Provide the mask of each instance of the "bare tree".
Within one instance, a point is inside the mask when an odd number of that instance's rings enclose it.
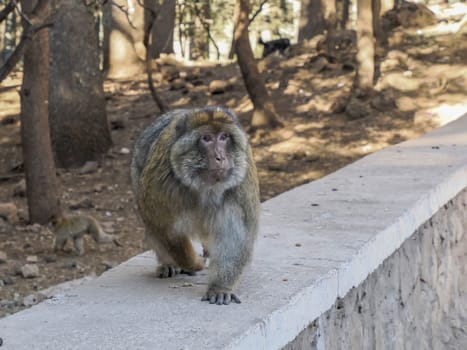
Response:
[[[173,53],[174,51],[173,46],[176,9],[176,0],[166,0],[162,1],[156,0],[144,0],[144,7],[153,10],[159,14],[155,20],[153,19],[148,11],[145,11],[145,28],[149,26],[150,21],[154,21],[151,35],[152,39],[151,47],[149,49],[152,58],[158,58],[161,53]]]
[[[55,169],[50,141],[48,118],[48,70],[49,66],[48,55],[49,40],[47,31],[42,29],[29,44],[24,53],[24,61],[23,80],[20,93],[21,97],[21,126],[22,146],[26,177],[29,218],[30,222],[47,223],[52,216],[58,214],[60,210],[60,194]],[[31,23],[41,22],[47,18],[49,11],[49,0],[38,0],[36,5],[34,0],[21,0],[22,8]],[[32,24],[25,22],[23,31],[27,32]]]
[[[52,144],[58,167],[74,167],[83,165],[87,160],[96,160],[110,148],[111,144],[110,130],[107,121],[103,88],[103,76],[99,69],[98,40],[93,16],[83,2],[74,0],[59,0],[55,9],[54,25],[51,31],[51,54],[50,81],[54,83],[49,86],[49,114]]]
[[[191,60],[195,60],[199,59],[208,58],[209,50],[209,35],[205,28],[203,24],[203,17],[209,14],[209,0],[203,0],[199,2],[199,9],[197,6],[197,2],[191,2],[189,7],[190,19],[190,33],[191,31],[189,46],[190,49],[189,56]]]
[[[323,3],[324,0],[301,0],[301,10],[299,24],[299,31],[298,40],[301,41],[311,38],[318,34],[322,33],[325,29],[325,24],[323,10],[324,12]]]
[[[109,7],[104,6],[104,11],[110,11],[110,14],[104,14],[106,28],[104,29],[107,35],[104,37],[105,57],[104,56],[105,67],[108,67],[107,75],[111,78],[128,77],[144,71],[144,66],[145,50],[143,42],[144,36],[144,9],[136,1],[116,0],[112,0]]]
[[[153,99],[157,105],[161,113],[162,114],[168,110],[168,106],[159,95],[156,90],[154,84],[152,73],[152,65],[151,63],[153,50],[151,50],[153,42],[152,43],[154,32],[155,32],[154,27],[156,23],[158,18],[162,15],[160,7],[157,12],[153,7],[144,6],[145,8],[145,22],[146,20],[144,38],[143,42],[146,49],[146,70],[148,85]]]
[[[350,12],[350,0],[342,0],[337,4],[340,6],[339,17],[339,28],[342,29],[346,29],[348,25],[349,16]]]
[[[20,41],[16,47],[11,47],[11,54],[9,54],[6,60],[0,68],[0,82],[4,80],[22,58],[25,51],[29,44],[37,33],[43,29],[48,27],[52,24],[49,18],[49,15],[45,16],[41,12],[39,17],[33,11],[29,17],[22,13],[24,19],[23,32]],[[16,2],[11,0],[0,13],[0,22],[4,20],[15,8]],[[15,40],[11,40],[12,46]]]
[[[357,7],[357,64],[356,87],[363,89],[370,89],[373,87],[374,71],[374,58],[375,46],[373,34],[372,5],[372,0],[358,0]]]
[[[275,127],[283,125],[281,119],[276,112],[275,107],[263,80],[262,79],[255,60],[249,39],[248,30],[250,5],[249,0],[237,0],[236,7],[235,31],[234,36],[237,59],[248,94],[254,105],[254,110],[251,125],[252,129],[268,127]]]

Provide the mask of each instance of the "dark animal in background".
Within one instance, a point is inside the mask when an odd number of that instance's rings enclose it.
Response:
[[[258,42],[262,45],[263,45],[263,54],[262,56],[263,58],[267,56],[276,51],[279,51],[282,55],[286,49],[290,47],[290,40],[286,38],[283,38],[264,42],[261,38],[260,38]]]

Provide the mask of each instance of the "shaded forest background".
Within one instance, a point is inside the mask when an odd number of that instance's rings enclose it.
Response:
[[[49,295],[44,289],[57,283],[99,273],[144,250],[142,227],[134,211],[134,203],[129,184],[129,161],[134,140],[141,130],[165,110],[214,104],[227,105],[237,113],[250,135],[260,176],[262,201],[295,186],[312,181],[382,147],[415,137],[464,113],[467,81],[466,6],[461,2],[415,3],[372,0],[342,1],[311,0],[231,1],[102,1],[44,0],[19,2],[0,0],[0,316],[36,303]],[[124,247],[99,245],[87,240],[85,256],[76,256],[73,252],[57,253],[52,250],[53,234],[46,225],[51,215],[62,212],[90,214],[98,219],[108,233],[117,234]]]

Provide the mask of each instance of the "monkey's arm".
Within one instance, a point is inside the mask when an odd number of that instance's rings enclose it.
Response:
[[[54,250],[58,251],[59,250],[63,250],[65,246],[67,241],[67,237],[63,237],[62,235],[56,235],[54,242]]]
[[[237,295],[233,292],[233,288],[244,268],[251,258],[254,238],[245,225],[240,208],[236,207],[231,207],[226,210],[227,215],[224,215],[224,220],[218,231],[214,233],[214,240],[209,249],[210,262],[209,267],[209,280],[208,289],[202,300],[210,303],[219,305],[223,304],[227,305],[232,301],[236,303],[241,302]]]

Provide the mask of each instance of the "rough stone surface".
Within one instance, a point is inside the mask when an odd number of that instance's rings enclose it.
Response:
[[[51,298],[28,309],[0,319],[0,336],[4,342],[3,349],[185,349],[280,349],[295,339],[299,333],[332,308],[338,298],[344,298],[354,287],[359,285],[412,236],[415,231],[467,187],[467,116],[416,140],[412,140],[377,152],[319,180],[284,193],[262,204],[260,230],[252,264],[244,273],[236,290],[243,303],[226,306],[210,305],[200,300],[206,288],[208,269],[195,276],[182,275],[171,279],[154,279],[155,262],[151,253],[142,254],[108,271],[99,277],[72,290],[56,294]],[[445,279],[443,286],[447,294],[452,282],[448,272],[455,257],[449,257],[447,265],[438,265],[437,259],[442,257],[432,252],[432,271],[424,267],[422,276],[433,274],[425,280],[432,284],[434,278]],[[422,293],[430,303],[425,307],[437,310],[429,317],[439,317],[449,312],[450,305],[438,305],[438,295],[427,289]],[[410,280],[410,274],[422,268],[401,257],[400,275]],[[396,310],[381,305],[375,318],[396,317]],[[409,304],[412,300],[412,285],[401,284],[401,294]],[[390,329],[375,327],[375,343],[389,340],[382,332]],[[424,315],[405,311],[408,318],[418,319]],[[431,241],[425,237],[419,244],[431,246]],[[385,293],[375,287],[374,291],[368,286],[368,293]],[[421,263],[425,258],[421,257],[413,263]],[[388,278],[396,278],[397,272],[393,272]],[[346,307],[345,301],[340,301],[341,309]]]
[[[80,168],[79,173],[82,174],[88,174],[97,172],[97,171],[99,167],[99,163],[96,161],[88,161]]]
[[[37,265],[33,264],[25,264],[25,265],[21,267],[21,274],[23,277],[24,278],[34,278],[39,276],[39,269]]]
[[[467,349],[467,190],[464,190],[435,214],[432,218],[420,227],[411,237],[359,286],[352,289],[344,298],[337,300],[333,307],[313,322],[292,342],[286,346],[284,350],[308,349],[312,350],[379,349],[442,349],[449,350]]]
[[[17,224],[19,221],[18,214],[18,210],[15,204],[11,202],[7,202],[9,203],[0,203],[0,218],[4,219],[9,223],[13,225]]]
[[[7,262],[7,255],[4,251],[0,251],[0,264]]]

